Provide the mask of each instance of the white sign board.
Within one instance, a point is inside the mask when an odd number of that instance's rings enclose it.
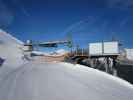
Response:
[[[92,55],[114,55],[119,53],[119,51],[118,42],[100,42],[98,43],[90,43],[89,48],[89,54]]]

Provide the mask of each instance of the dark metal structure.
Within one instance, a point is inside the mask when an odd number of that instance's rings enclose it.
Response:
[[[44,42],[36,42],[29,40],[23,45],[25,46],[30,50],[28,51],[33,51],[33,50],[35,46],[46,47],[50,48],[51,47],[57,47],[58,45],[62,45],[62,44],[67,46],[70,47],[71,47],[72,42],[68,40],[52,41]]]
[[[97,64],[99,62],[99,58],[104,58],[104,63],[105,71],[110,74],[117,75],[117,71],[116,73],[117,70],[116,65],[117,61],[116,61],[118,56],[120,55],[118,54],[112,54],[108,55],[92,55],[91,54],[90,59],[94,60],[94,63],[92,64]]]

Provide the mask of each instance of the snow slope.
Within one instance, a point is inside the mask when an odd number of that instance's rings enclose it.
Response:
[[[31,62],[29,63],[24,65],[18,68],[10,73],[6,75],[2,78],[0,80],[0,100],[132,100],[133,96],[133,86],[127,82],[122,80],[106,74],[106,73],[101,72],[94,69],[88,68],[80,65],[76,65],[65,63],[57,63],[35,62]]]
[[[8,65],[13,66],[15,66],[13,67],[20,65],[22,62],[22,50],[21,49],[23,45],[23,42],[20,41],[15,38],[9,34],[5,32],[2,30],[0,30],[0,57],[3,59],[5,59],[5,61],[3,66],[10,66]]]

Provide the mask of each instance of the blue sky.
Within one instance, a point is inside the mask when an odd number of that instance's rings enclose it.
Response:
[[[59,40],[65,39],[68,33],[71,33],[73,38],[74,44],[75,45],[79,44],[82,47],[87,47],[89,42],[96,42],[104,40],[105,41],[110,41],[112,37],[114,37],[122,42],[125,48],[126,47],[133,48],[133,27],[133,0],[0,0],[0,28],[1,28],[7,31],[19,39],[25,42],[28,38],[29,39],[40,41]]]

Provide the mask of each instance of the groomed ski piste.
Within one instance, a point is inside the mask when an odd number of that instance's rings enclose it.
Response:
[[[20,48],[23,44],[23,43],[9,35],[8,36],[6,32],[0,31],[0,57],[6,60],[4,62],[0,69],[0,100],[132,100],[133,96],[133,85],[132,85],[126,81],[123,80],[100,71],[80,65],[76,64],[72,64],[63,62],[45,62],[38,59],[34,61],[24,61],[22,58],[22,52]]]

